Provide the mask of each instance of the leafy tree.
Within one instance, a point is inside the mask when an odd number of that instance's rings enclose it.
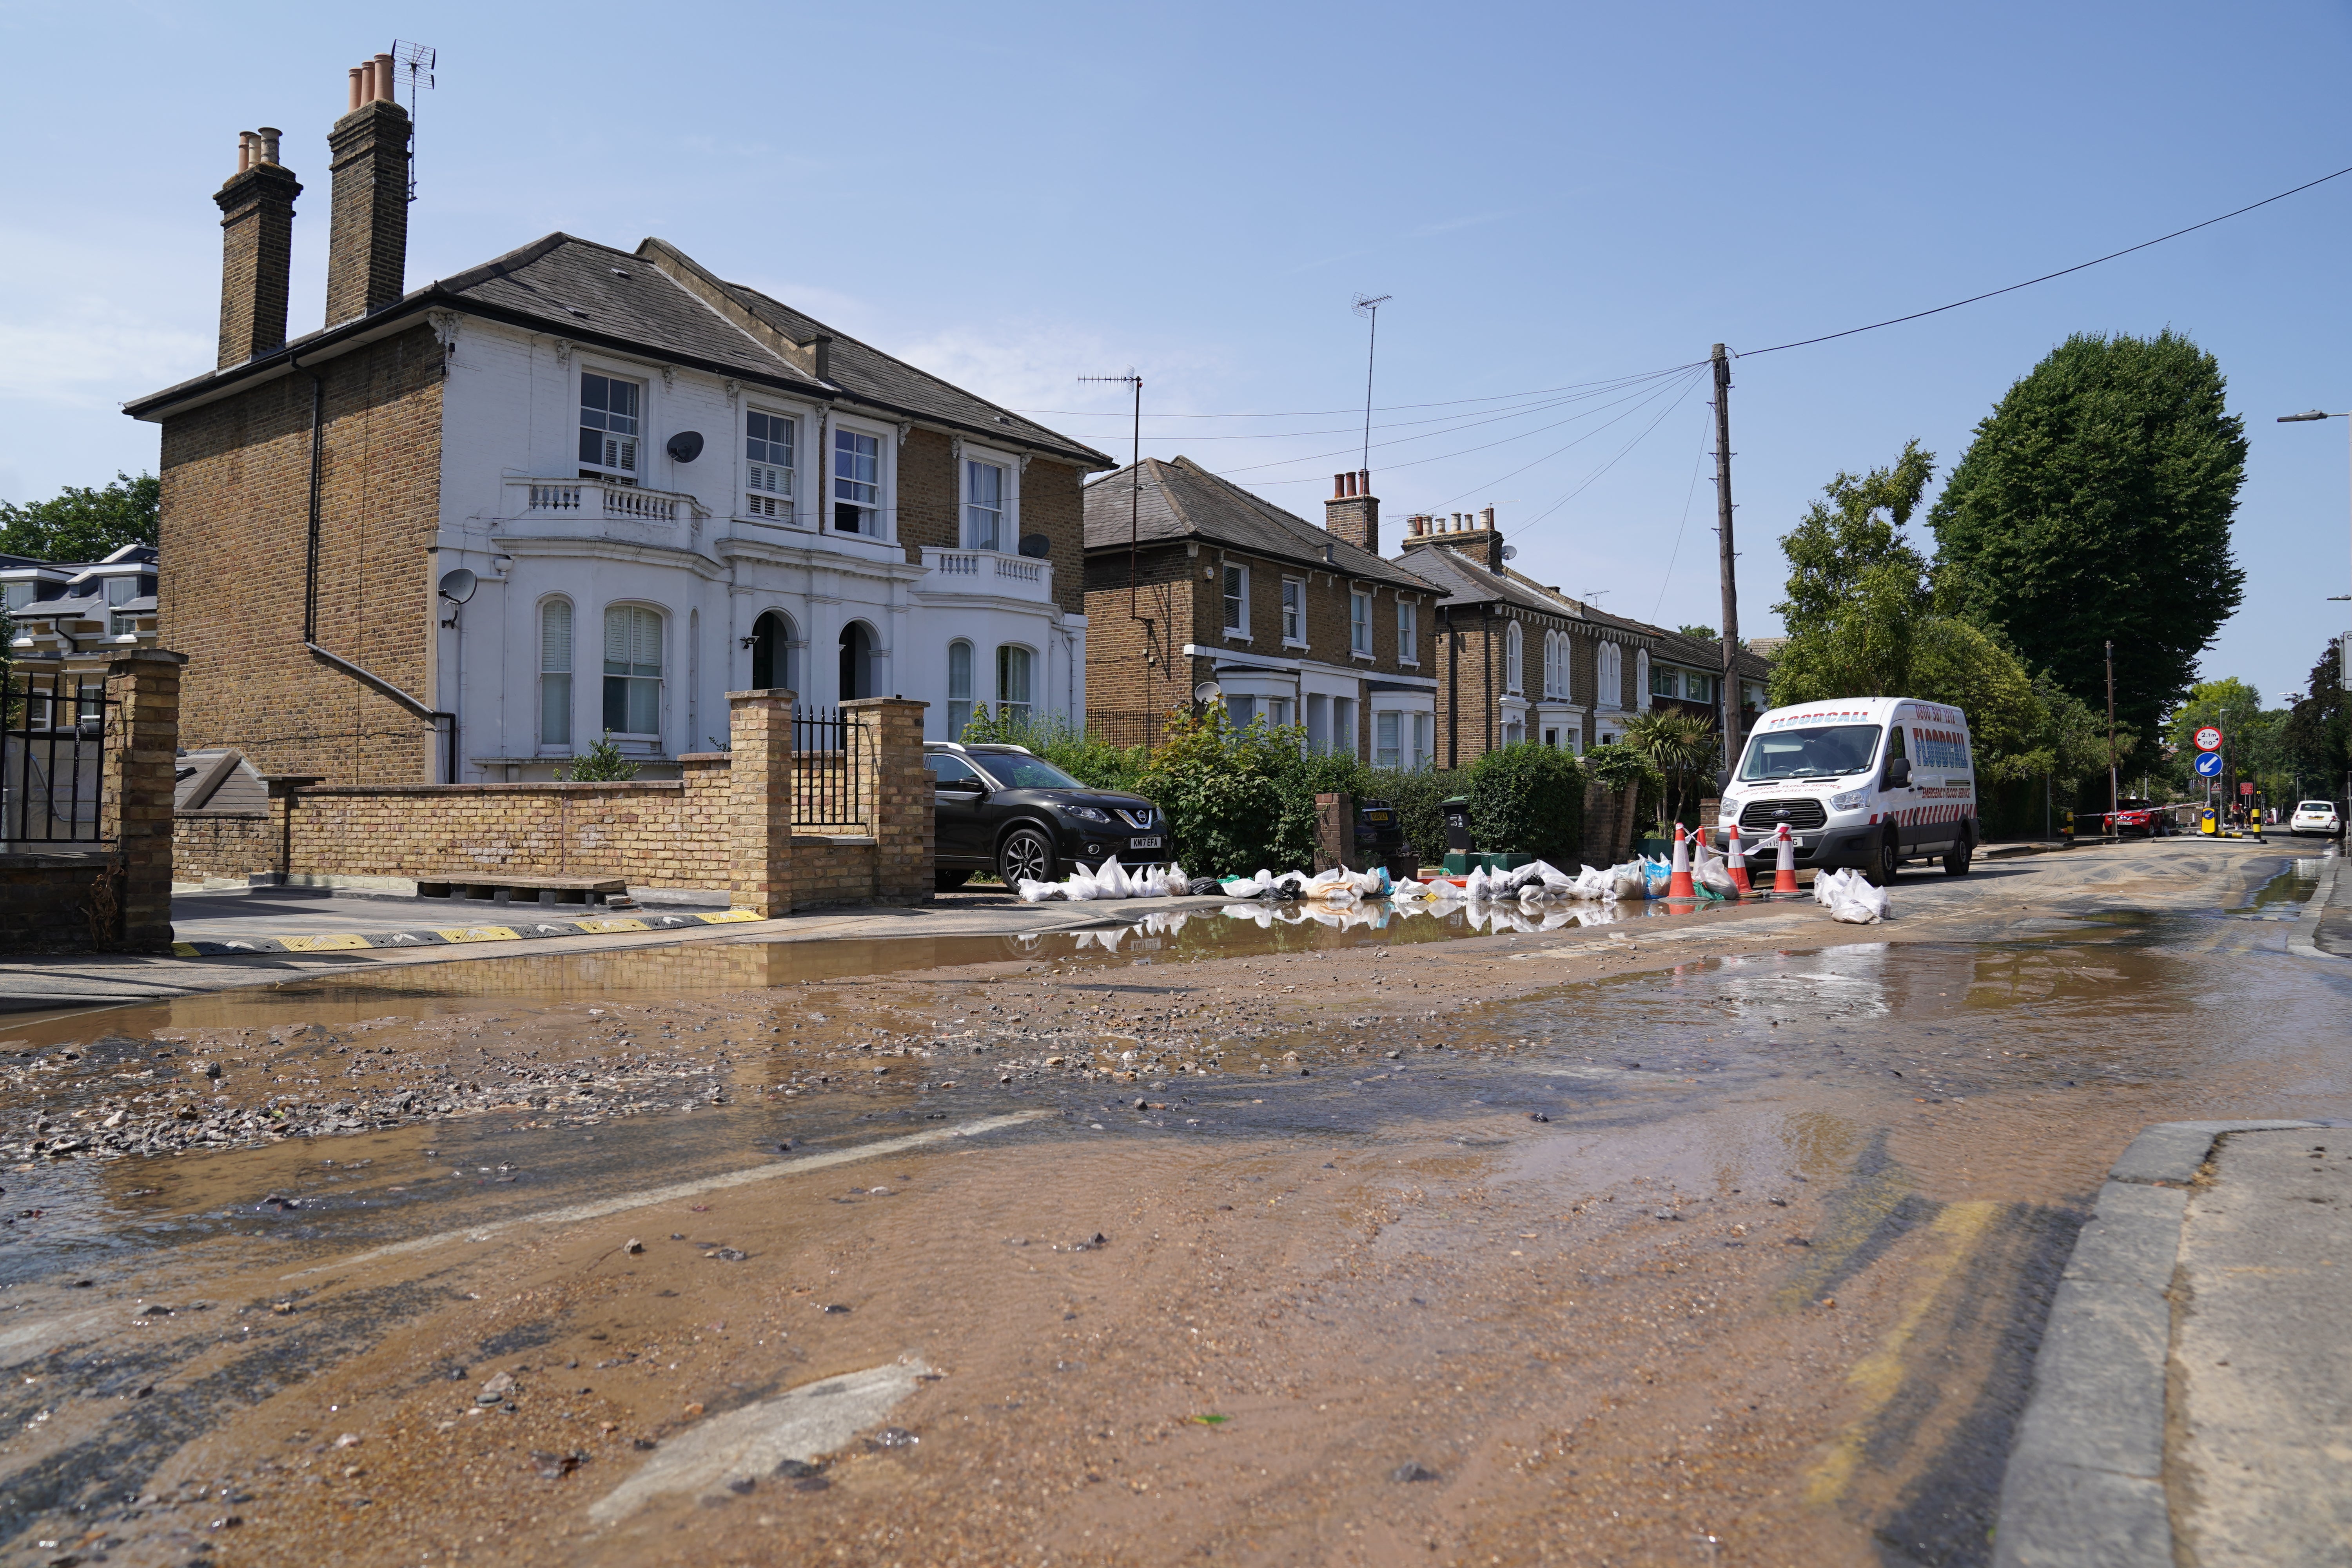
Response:
[[[1571,753],[1533,742],[1519,742],[1486,752],[1470,768],[1470,817],[1474,843],[1483,847],[1529,854],[1567,870],[1577,867],[1582,846],[1586,774]]]
[[[2201,797],[2204,785],[2193,775],[2194,731],[2208,723],[2221,728],[2225,739],[2225,754],[2231,772],[2239,780],[2254,783],[2274,802],[2294,791],[2295,766],[2285,735],[2293,716],[2288,709],[2264,710],[2257,689],[2233,677],[2197,684],[2173,715],[2168,732],[2178,784]]]
[[[1704,641],[1719,641],[1720,634],[1714,626],[1703,625],[1688,624],[1677,627],[1678,633],[1684,637]]]
[[[2104,641],[2115,642],[2117,717],[2148,735],[2192,678],[2197,659],[2242,598],[2243,577],[2229,543],[2246,451],[2242,422],[2224,408],[2224,382],[2214,358],[2170,329],[2148,339],[2082,332],[2069,338],[2011,388],[1984,421],[1928,517],[1961,611],[2002,633],[2031,668],[2047,668],[2077,699],[2105,708]]]
[[[2301,779],[2297,788],[2325,797],[2340,799],[2347,771],[2352,769],[2352,704],[2342,689],[2339,645],[2332,638],[2311,672],[2307,696],[2294,704],[2280,728],[2280,742],[2286,763]]]
[[[54,562],[96,562],[126,544],[156,544],[159,537],[160,482],[153,475],[129,476],[119,472],[115,481],[100,489],[69,486],[49,500],[20,504],[0,500],[0,552]]]

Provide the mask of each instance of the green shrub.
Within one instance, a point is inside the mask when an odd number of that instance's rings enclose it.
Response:
[[[554,776],[560,781],[584,782],[625,782],[636,778],[638,764],[626,759],[612,741],[609,731],[592,746],[589,752],[557,765]]]
[[[1161,748],[1151,754],[1138,788],[1167,814],[1175,858],[1194,873],[1229,876],[1303,868],[1312,857],[1315,823],[1313,795],[1316,783],[1349,760],[1302,756],[1305,732],[1297,727],[1272,729],[1258,720],[1244,730],[1234,727],[1222,706],[1211,706],[1193,715],[1172,719]]]
[[[966,743],[1005,743],[1022,745],[1090,787],[1129,793],[1140,793],[1138,784],[1150,754],[1148,747],[1121,748],[1087,736],[1059,714],[1043,721],[1024,721],[1010,717],[996,717],[983,705],[977,708],[960,740]]]
[[[1411,771],[1360,768],[1353,792],[1360,805],[1366,800],[1386,800],[1400,815],[1407,844],[1422,867],[1440,865],[1447,849],[1442,807],[1444,799],[1469,792],[1468,770],[1431,770]]]
[[[1470,769],[1470,823],[1474,842],[1482,849],[1527,853],[1568,870],[1575,867],[1581,853],[1586,773],[1577,758],[1567,751],[1523,741],[1485,754]]]

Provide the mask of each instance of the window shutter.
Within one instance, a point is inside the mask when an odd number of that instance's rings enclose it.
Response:
[[[568,602],[555,601],[543,605],[541,614],[542,648],[541,670],[547,673],[568,673],[572,668],[572,607]]]

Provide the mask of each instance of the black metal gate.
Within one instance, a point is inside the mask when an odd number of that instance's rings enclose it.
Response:
[[[866,827],[866,778],[872,767],[866,731],[837,709],[795,709],[793,723],[793,823],[795,826]]]
[[[74,674],[20,670],[9,672],[0,712],[0,847],[37,852],[60,846],[110,847],[103,818],[103,763],[112,707],[101,680]]]

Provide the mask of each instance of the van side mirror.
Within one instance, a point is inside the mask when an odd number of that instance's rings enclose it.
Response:
[[[1892,789],[1908,787],[1912,772],[1908,758],[1895,758],[1887,762],[1885,773],[1885,787]]]

